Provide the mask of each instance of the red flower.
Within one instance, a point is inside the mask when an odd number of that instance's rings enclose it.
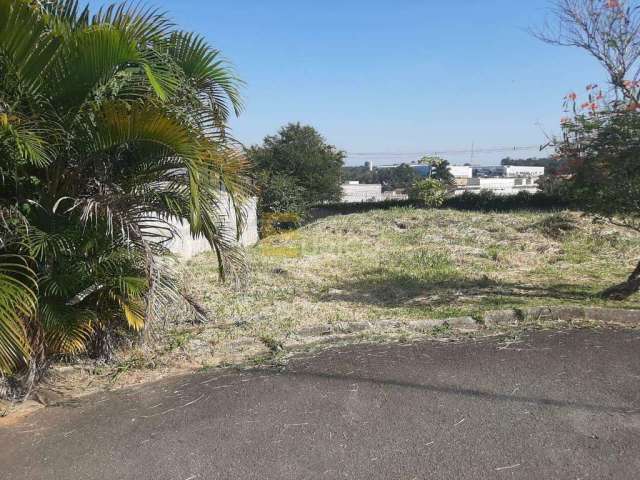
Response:
[[[621,6],[620,0],[607,0],[606,4],[607,8],[614,9],[620,8]]]

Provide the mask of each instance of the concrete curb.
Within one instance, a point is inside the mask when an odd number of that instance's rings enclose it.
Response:
[[[333,324],[321,324],[301,329],[286,336],[282,339],[284,347],[301,346],[310,340],[327,342],[350,337],[359,333],[397,333],[402,330],[422,334],[435,334],[441,329],[460,334],[494,330],[509,327],[515,327],[532,322],[545,321],[553,322],[563,320],[591,320],[610,325],[635,326],[640,327],[640,310],[563,306],[546,306],[521,309],[512,309],[488,311],[478,318],[468,316],[439,319],[424,319],[409,321],[403,321],[386,319],[375,322],[345,322]],[[268,351],[268,346],[255,337],[239,337],[226,344],[223,350],[229,355],[248,353],[263,353]]]
[[[368,331],[386,331],[395,330],[402,328],[417,332],[427,332],[437,328],[450,328],[462,332],[466,332],[479,331],[483,326],[471,317],[455,317],[444,319],[431,319],[417,320],[405,322],[393,320],[383,320],[376,322],[356,322],[319,325],[299,330],[293,334],[298,337],[318,337],[338,335],[345,335]]]
[[[485,326],[489,328],[497,326],[508,325],[517,325],[524,322],[544,320],[548,321],[571,320],[590,320],[603,322],[609,324],[632,326],[640,326],[640,310],[616,309],[607,308],[585,307],[560,306],[556,307],[538,307],[522,309],[515,309],[486,312],[483,318]]]
[[[383,320],[376,322],[354,322],[318,325],[298,330],[293,334],[297,337],[325,337],[337,335],[346,335],[369,331],[388,331],[403,328],[416,332],[426,333],[438,328],[449,328],[455,331],[463,333],[504,326],[514,326],[532,321],[587,320],[599,321],[609,324],[632,326],[640,326],[640,310],[631,310],[589,307],[557,306],[518,309],[498,310],[485,312],[480,319],[469,317],[459,317],[440,319],[431,319],[417,320],[405,322],[393,320]]]

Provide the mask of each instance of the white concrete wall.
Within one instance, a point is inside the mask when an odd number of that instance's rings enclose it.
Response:
[[[505,166],[505,176],[510,177],[526,176],[537,177],[545,175],[545,167],[527,166],[513,166]]]
[[[211,248],[207,240],[203,238],[196,239],[191,236],[189,226],[187,222],[180,222],[176,219],[171,223],[180,235],[171,241],[168,247],[171,252],[179,256],[187,259],[204,252],[210,252]],[[250,246],[256,244],[259,240],[257,224],[257,200],[254,196],[243,207],[246,218],[244,230],[243,230],[237,245],[246,246]],[[221,208],[221,216],[224,220],[224,224],[228,229],[228,234],[235,236],[237,232],[235,211],[232,207],[230,199],[224,194],[225,199]]]
[[[511,195],[519,193],[521,191],[526,191],[530,193],[535,193],[540,191],[536,182],[537,178],[533,177],[529,178],[518,178],[514,177],[510,178],[500,177],[475,177],[468,180],[466,187],[459,187],[454,193],[458,195],[466,192],[479,193],[482,191],[490,191],[497,195]]]
[[[461,178],[471,178],[473,175],[473,168],[469,166],[450,165],[448,168],[450,172],[454,177]]]
[[[382,189],[382,184],[358,184],[348,183],[342,185],[342,196],[341,201],[344,203],[355,203],[371,201],[379,201],[383,200]]]

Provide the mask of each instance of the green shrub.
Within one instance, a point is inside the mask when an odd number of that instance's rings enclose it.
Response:
[[[447,187],[441,182],[434,179],[425,179],[416,181],[409,190],[409,199],[424,207],[435,208],[441,207],[445,203],[447,192]]]
[[[449,208],[461,210],[486,211],[502,212],[520,210],[558,210],[570,208],[571,204],[563,197],[546,194],[542,192],[535,193],[521,192],[515,195],[497,195],[490,191],[483,191],[479,194],[468,192],[448,198],[443,206]]]
[[[260,215],[272,213],[295,213],[301,216],[308,210],[308,201],[305,194],[305,189],[299,185],[294,177],[285,174],[271,173],[264,172],[260,175],[259,186],[259,191],[258,210]]]
[[[448,208],[467,211],[485,211],[504,212],[522,210],[549,211],[563,210],[573,207],[565,198],[546,194],[541,192],[533,194],[523,193],[499,196],[489,192],[476,193],[466,192],[463,194],[446,198],[440,208]],[[327,203],[318,205],[314,208],[328,212],[340,214],[360,213],[375,210],[386,210],[394,208],[421,207],[422,205],[416,201],[410,200],[387,200],[379,202],[341,203]]]

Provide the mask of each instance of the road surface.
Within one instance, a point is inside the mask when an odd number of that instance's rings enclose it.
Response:
[[[74,407],[53,407],[40,411],[18,425],[0,430],[0,476],[3,480],[150,479],[156,480],[253,479],[533,479],[634,479],[640,475],[640,332],[608,330],[527,333],[516,344],[493,338],[463,343],[420,342],[408,345],[364,345],[331,349],[291,361],[285,369],[201,373],[129,390],[102,394],[84,399]]]

